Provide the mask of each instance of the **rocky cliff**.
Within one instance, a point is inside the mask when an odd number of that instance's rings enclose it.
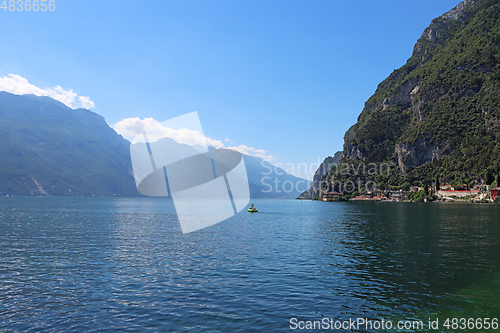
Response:
[[[381,83],[375,93],[368,101],[352,131],[352,135],[344,141],[343,157],[351,159],[361,159],[366,158],[371,161],[392,161],[402,175],[434,160],[439,160],[452,153],[463,144],[463,140],[485,138],[492,135],[495,143],[497,132],[492,132],[498,121],[498,111],[496,103],[499,97],[498,71],[499,63],[498,30],[500,26],[498,18],[500,9],[498,1],[466,0],[457,5],[454,9],[433,20],[430,26],[426,28],[414,48],[412,56],[403,67],[397,70]],[[385,131],[381,125],[388,126]]]
[[[397,186],[404,182],[419,184],[440,178],[450,181],[483,181],[485,170],[492,169],[495,173],[500,173],[500,136],[499,132],[500,112],[500,5],[498,0],[465,0],[448,12],[433,20],[424,31],[414,47],[412,55],[405,65],[391,73],[377,88],[375,93],[369,98],[356,123],[345,133],[342,159],[366,163],[389,163],[393,166],[392,177],[379,177],[376,183],[389,186]]]
[[[333,166],[337,165],[343,153],[339,151],[335,153],[333,157],[330,156],[324,159],[324,160],[318,168],[313,176],[313,180],[310,186],[307,191],[303,192],[297,199],[307,199],[311,200],[314,199],[318,199],[320,194],[320,187],[322,178],[327,174]]]

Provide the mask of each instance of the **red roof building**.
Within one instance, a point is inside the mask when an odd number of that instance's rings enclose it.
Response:
[[[496,187],[496,188],[491,189],[491,197],[494,201],[497,197],[500,197],[500,187]]]

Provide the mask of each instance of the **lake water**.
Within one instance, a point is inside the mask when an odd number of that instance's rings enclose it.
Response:
[[[243,212],[224,222],[200,231],[182,235],[173,204],[166,199],[138,198],[116,199],[92,198],[9,198],[0,198],[0,331],[87,331],[230,332],[291,332],[291,321],[318,321],[328,318],[340,321],[361,318],[377,321],[421,320],[426,323],[438,317],[441,332],[464,331],[442,328],[445,318],[500,318],[500,205],[417,203],[330,203],[288,200],[254,200],[259,213]],[[367,331],[351,328],[344,331]]]

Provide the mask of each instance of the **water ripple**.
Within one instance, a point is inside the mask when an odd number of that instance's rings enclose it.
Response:
[[[256,202],[262,214],[240,213],[227,221],[201,231],[185,235],[181,234],[172,203],[165,199],[31,198],[0,198],[0,331],[94,331],[237,332],[288,331],[291,317],[307,320],[320,320],[324,317],[343,319],[363,317],[370,318],[406,318],[464,311],[470,314],[496,312],[500,306],[490,298],[499,294],[500,259],[494,255],[500,248],[499,206],[487,205],[352,204],[270,200]]]

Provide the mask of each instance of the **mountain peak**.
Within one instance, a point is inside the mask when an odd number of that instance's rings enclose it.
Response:
[[[447,19],[458,20],[464,21],[470,15],[470,11],[467,9],[470,9],[474,4],[483,2],[486,0],[465,0],[459,3],[459,4],[449,11],[443,14],[442,17]]]
[[[429,60],[426,56],[434,49],[445,42],[449,37],[453,36],[457,29],[460,27],[460,23],[465,22],[480,4],[489,1],[487,0],[464,0],[452,9],[439,17],[433,19],[431,23],[423,32],[420,38],[415,45],[412,54],[412,58],[418,58],[423,61]]]

